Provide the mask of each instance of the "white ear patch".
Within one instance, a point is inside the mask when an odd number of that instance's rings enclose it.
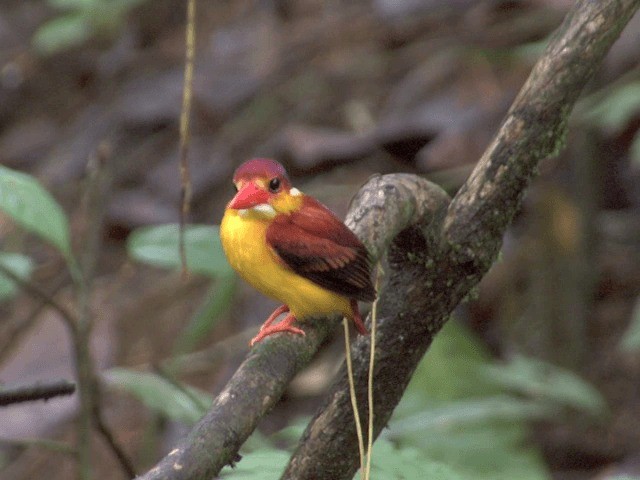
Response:
[[[301,191],[294,187],[295,188],[291,188],[289,192],[291,196],[299,196],[303,193]]]
[[[255,212],[263,214],[269,217],[274,217],[276,216],[276,212],[274,208],[270,205],[265,203],[266,204],[259,204],[251,208],[251,210],[255,211]]]

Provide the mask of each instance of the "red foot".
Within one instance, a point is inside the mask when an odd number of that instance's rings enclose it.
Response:
[[[260,331],[264,330],[264,329],[269,327],[277,318],[279,316],[283,313],[289,312],[289,307],[286,305],[282,305],[276,309],[267,319],[260,328]]]
[[[366,328],[363,321],[362,317],[359,311],[358,305],[356,300],[352,298],[351,305],[353,313],[353,321],[357,331],[363,335],[368,335],[369,333]]]
[[[277,309],[273,313],[262,326],[257,336],[256,336],[251,340],[250,345],[252,347],[257,343],[261,341],[268,336],[281,332],[288,332],[304,336],[306,332],[291,325],[297,320],[294,315],[290,313],[280,322],[278,324],[271,326],[271,324],[280,314],[288,311],[289,310],[287,306],[283,305]]]

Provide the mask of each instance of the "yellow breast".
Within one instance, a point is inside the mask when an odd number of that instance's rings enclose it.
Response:
[[[262,293],[287,305],[292,313],[299,319],[316,315],[325,315],[333,313],[339,313],[350,318],[352,314],[349,299],[325,289],[300,276],[284,265],[266,242],[266,231],[270,221],[251,211],[246,211],[241,216],[237,210],[227,209],[220,226],[220,232],[222,245],[229,262],[242,278]]]

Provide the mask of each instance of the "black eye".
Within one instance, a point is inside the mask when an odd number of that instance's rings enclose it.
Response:
[[[233,188],[236,193],[239,191],[237,184],[233,183]]]
[[[281,183],[279,178],[272,178],[269,183],[269,189],[272,193],[276,193],[280,188]]]

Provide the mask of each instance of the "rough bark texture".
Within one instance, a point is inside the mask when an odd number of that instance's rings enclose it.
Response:
[[[235,462],[240,447],[256,427],[260,420],[276,403],[295,374],[307,365],[330,331],[335,328],[340,317],[305,323],[306,336],[281,335],[267,338],[251,350],[245,360],[216,399],[211,409],[176,447],[153,468],[140,478],[146,479],[212,479],[225,465]],[[360,191],[347,218],[346,222],[366,244],[376,262],[394,238],[419,218],[426,224],[439,213],[442,219],[449,197],[436,185],[413,175],[397,174],[373,177]],[[397,287],[395,295],[404,298],[404,292]]]
[[[450,204],[441,231],[434,230],[435,225],[422,237],[419,224],[399,235],[391,246],[386,270],[387,282],[380,293],[379,310],[380,322],[376,359],[374,401],[376,438],[387,423],[415,368],[437,332],[455,307],[479,281],[495,259],[501,245],[503,233],[519,208],[521,199],[541,160],[558,152],[565,140],[568,116],[583,88],[600,64],[604,56],[638,7],[638,0],[597,2],[584,0],[577,3],[557,31],[506,116],[498,133],[468,180]],[[351,479],[359,466],[358,451],[344,368],[324,406],[308,426],[282,478],[328,480]],[[359,406],[366,406],[366,376],[369,340],[361,337],[353,346]]]
[[[640,0],[578,1],[554,36],[508,113],[499,132],[463,188],[447,208],[447,196],[431,183],[409,175],[390,175],[371,179],[355,198],[347,223],[368,247],[376,261],[388,252],[378,308],[379,320],[375,376],[375,436],[386,425],[417,364],[456,305],[472,290],[496,258],[504,231],[520,205],[520,201],[541,160],[556,153],[563,145],[568,117],[582,89],[639,5]],[[252,351],[204,417],[181,443],[141,479],[213,479],[224,465],[233,462],[241,445],[255,428],[260,418],[276,403],[294,374],[307,364],[330,329],[336,327],[336,318],[306,325],[307,337],[281,336],[266,340]],[[289,479],[351,479],[358,466],[358,452],[345,374],[342,370],[325,404],[308,427],[282,478]],[[364,405],[369,339],[361,336],[353,345],[356,380],[360,406]]]

